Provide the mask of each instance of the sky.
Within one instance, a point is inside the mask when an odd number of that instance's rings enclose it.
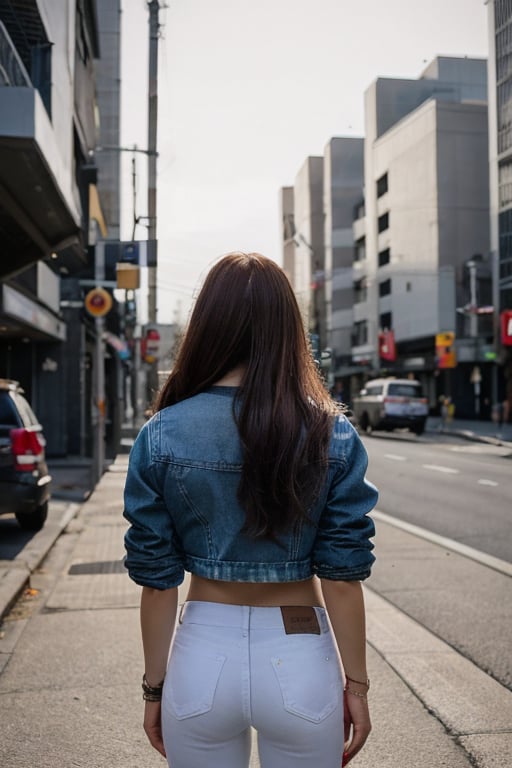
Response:
[[[233,250],[258,251],[281,263],[280,188],[291,185],[308,155],[321,155],[332,136],[364,136],[364,91],[378,77],[416,78],[436,55],[486,57],[488,51],[487,8],[483,0],[257,0],[167,0],[161,0],[158,83],[157,237],[159,242],[157,321],[185,323],[194,297],[208,268],[222,254]],[[122,0],[122,146],[147,148],[147,85],[148,13],[145,0]],[[122,189],[122,238],[131,239],[133,212],[129,156],[123,156]],[[140,152],[136,158],[137,176],[136,216],[147,214],[146,161]],[[145,317],[145,287],[140,292],[140,316]],[[146,227],[137,225],[136,239],[147,239]]]

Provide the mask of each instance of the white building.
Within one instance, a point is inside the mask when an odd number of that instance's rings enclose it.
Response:
[[[450,381],[440,383],[451,388],[454,396],[459,392],[461,410],[470,413],[470,404],[464,402],[462,377],[471,377],[462,364],[484,366],[488,340],[479,330],[469,338],[469,324],[458,310],[470,303],[470,264],[484,279],[489,251],[486,77],[486,61],[443,57],[435,59],[417,80],[377,79],[365,93],[364,215],[354,223],[354,239],[358,242],[360,258],[354,263],[354,284],[355,288],[353,361],[375,372],[384,367],[379,356],[379,332],[386,329],[394,332],[398,355],[391,368],[416,374],[430,387],[431,404],[435,401],[435,334],[446,331],[457,332],[459,364]]]
[[[508,401],[508,413],[512,416],[512,348],[510,344],[502,345],[499,324],[500,313],[512,310],[512,96],[512,60],[510,56],[510,48],[512,37],[512,3],[508,0],[488,0],[489,51],[488,76],[489,122],[490,215],[490,247],[493,263],[493,304],[495,308],[495,324],[497,363],[493,391],[493,403]]]
[[[307,327],[311,333],[319,336],[319,344],[322,349],[326,346],[326,326],[324,280],[323,276],[325,270],[324,237],[323,186],[323,157],[307,157],[296,177],[293,190],[294,230],[293,238],[294,243],[292,284]]]
[[[332,351],[331,376],[341,376],[351,368],[351,352],[353,329],[353,311],[354,297],[353,274],[354,250],[353,226],[354,210],[362,197],[364,140],[360,138],[336,137],[330,140],[325,148],[323,177],[324,181],[324,196],[325,288],[326,338],[327,345]]]

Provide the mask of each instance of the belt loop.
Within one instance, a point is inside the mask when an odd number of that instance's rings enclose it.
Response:
[[[178,623],[181,625],[183,622],[183,614],[186,604],[187,603],[183,603],[180,607],[180,609],[178,619]]]

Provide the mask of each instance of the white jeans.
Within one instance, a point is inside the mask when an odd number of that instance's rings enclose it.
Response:
[[[163,736],[170,768],[245,768],[249,765],[251,742],[251,725],[257,730],[261,768],[340,768],[343,749],[343,684],[337,652],[324,608],[315,608],[322,634],[286,634],[280,608],[252,607],[203,602],[188,602],[184,606],[173,644],[163,693],[162,708]]]

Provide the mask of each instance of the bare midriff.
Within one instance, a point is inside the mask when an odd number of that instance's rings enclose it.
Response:
[[[206,579],[192,574],[186,600],[213,602],[238,605],[263,606],[282,606],[287,605],[300,606],[323,606],[318,579],[314,578],[303,581],[279,583],[250,583],[230,582]]]

